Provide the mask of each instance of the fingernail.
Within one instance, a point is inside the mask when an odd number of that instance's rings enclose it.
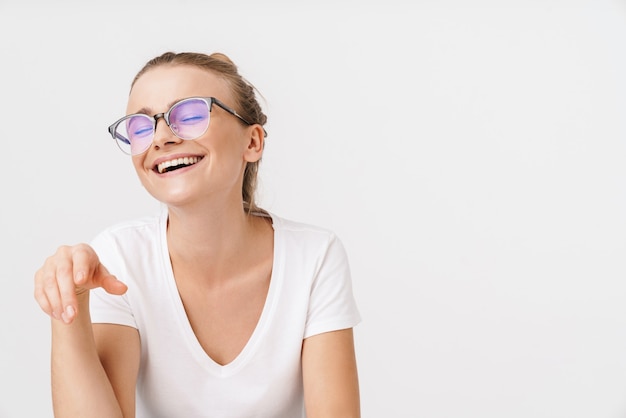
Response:
[[[84,272],[81,271],[77,273],[75,278],[75,282],[79,283],[83,280],[84,276]]]
[[[69,324],[73,318],[75,314],[75,310],[74,310],[73,306],[69,305],[61,315],[62,320],[67,324]]]
[[[58,319],[59,319],[59,316],[57,312],[56,311],[52,311],[52,314],[53,318]]]

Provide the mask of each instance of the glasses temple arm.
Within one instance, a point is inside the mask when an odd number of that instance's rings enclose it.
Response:
[[[229,113],[238,118],[246,124],[250,126],[254,124],[250,122],[237,113],[235,110],[229,107],[217,99],[215,98],[211,98],[211,101]],[[265,137],[267,137],[267,132],[263,126],[264,136]]]

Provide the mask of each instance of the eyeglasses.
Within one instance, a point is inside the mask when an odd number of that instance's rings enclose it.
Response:
[[[157,121],[162,118],[175,136],[184,140],[193,140],[203,135],[208,129],[212,105],[215,104],[248,125],[253,125],[234,110],[213,97],[193,97],[181,100],[171,106],[167,112],[150,116],[146,114],[131,114],[120,119],[108,127],[109,132],[121,150],[125,153],[131,155],[138,155],[148,150],[153,142]]]

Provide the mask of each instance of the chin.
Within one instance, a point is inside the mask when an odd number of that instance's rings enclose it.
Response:
[[[158,201],[169,206],[178,206],[190,203],[198,196],[192,193],[186,187],[185,190],[174,190],[170,189],[166,190],[160,189],[155,190],[154,188],[145,188],[151,196]]]

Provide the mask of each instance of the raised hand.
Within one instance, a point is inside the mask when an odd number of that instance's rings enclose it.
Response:
[[[77,315],[79,307],[79,300],[89,300],[85,296],[90,289],[101,287],[109,293],[118,295],[125,294],[127,286],[109,273],[105,266],[101,264],[99,259],[93,248],[86,244],[79,244],[72,246],[60,246],[55,254],[47,258],[43,265],[35,274],[35,288],[34,295],[42,310],[55,319],[61,320],[67,324],[71,323]]]

